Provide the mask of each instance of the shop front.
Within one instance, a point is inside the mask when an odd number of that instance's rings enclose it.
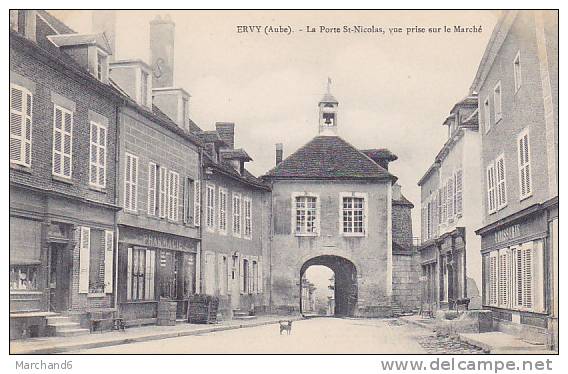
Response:
[[[198,270],[198,240],[186,237],[125,226],[120,226],[119,231],[119,257],[118,292],[120,316],[125,320],[127,325],[153,324],[158,322],[159,314],[164,305],[174,305],[177,320],[186,318],[189,297],[197,292],[196,277]]]
[[[438,308],[438,255],[439,253],[437,244],[435,240],[427,241],[423,246],[420,247],[420,260],[422,272],[422,276],[420,277],[422,294],[421,298],[421,310],[425,312],[431,313]]]
[[[536,204],[506,218],[482,228],[476,232],[481,236],[481,247],[483,274],[483,306],[493,311],[494,326],[499,330],[517,335],[534,342],[545,344],[551,344],[550,330],[552,297],[550,252],[552,244],[548,209],[540,204]]]

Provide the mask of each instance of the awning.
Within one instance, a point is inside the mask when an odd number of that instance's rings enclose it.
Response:
[[[40,252],[41,254],[41,222],[37,221],[14,217],[10,217],[10,264],[18,264],[22,265],[31,264],[37,264],[41,263]]]

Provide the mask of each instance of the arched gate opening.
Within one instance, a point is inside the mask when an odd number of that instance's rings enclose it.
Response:
[[[333,271],[334,275],[334,316],[353,316],[357,302],[358,293],[357,280],[357,271],[355,265],[350,261],[340,256],[328,255],[322,255],[310,259],[303,264],[300,271],[300,285],[302,285],[305,273],[308,268],[312,266],[319,265],[327,267]],[[300,286],[300,312],[304,314],[303,306],[304,306],[303,300],[304,294],[302,286]]]

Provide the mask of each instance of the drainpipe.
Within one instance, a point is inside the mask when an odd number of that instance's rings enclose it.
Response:
[[[115,155],[115,199],[114,203],[118,206],[119,199],[118,197],[120,189],[120,141],[121,143],[120,132],[121,123],[120,118],[121,106],[119,106],[116,111],[116,118],[115,122],[116,128]],[[115,244],[114,259],[114,282],[113,291],[114,295],[113,302],[113,307],[117,309],[118,313],[118,269],[119,271],[118,256],[119,249],[118,246],[119,241],[118,214],[118,209],[115,213],[115,239],[113,244]],[[121,104],[125,106],[127,104],[124,99]]]
[[[269,289],[269,305],[271,313],[273,313],[273,308],[272,283],[272,244],[274,235],[273,230],[273,193],[272,195],[273,187],[273,183],[271,180],[270,185],[269,199],[270,209],[270,213],[268,218],[269,220],[269,239],[268,243],[269,259],[269,283],[268,281]]]

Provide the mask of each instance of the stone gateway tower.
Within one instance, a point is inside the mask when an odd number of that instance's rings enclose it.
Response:
[[[331,93],[329,87],[319,104],[319,134],[287,158],[281,161],[282,145],[277,145],[277,165],[263,177],[272,185],[272,220],[270,289],[272,307],[277,311],[301,311],[301,280],[306,270],[313,265],[323,265],[334,271],[335,287],[335,315],[358,316],[379,317],[392,315],[393,310],[417,308],[419,303],[418,274],[413,250],[410,212],[413,206],[401,193],[396,177],[388,171],[388,164],[398,158],[386,149],[360,150],[337,135],[339,103]]]

